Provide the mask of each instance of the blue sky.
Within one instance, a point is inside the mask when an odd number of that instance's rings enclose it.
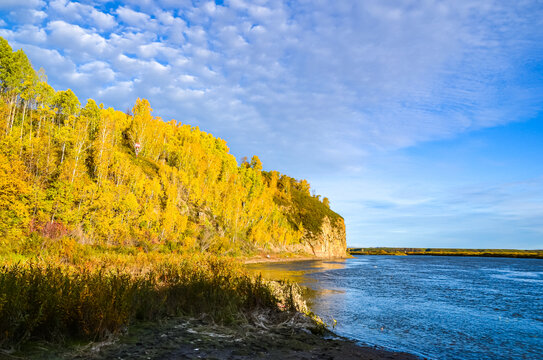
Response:
[[[236,158],[258,154],[265,167],[309,180],[316,192],[329,197],[333,208],[346,218],[349,246],[543,248],[543,2],[535,0],[511,1],[483,0],[475,1],[401,0],[329,1],[233,0],[217,1],[149,0],[128,1],[4,0],[0,2],[0,35],[28,54],[35,68],[45,67],[49,81],[56,89],[72,88],[83,102],[89,97],[121,110],[130,109],[138,96],[149,99],[158,116],[195,125],[226,140]]]

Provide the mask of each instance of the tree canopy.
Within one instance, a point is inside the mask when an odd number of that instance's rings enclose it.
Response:
[[[308,213],[332,215],[327,197],[322,204],[316,196],[310,196],[310,184],[305,180],[298,181],[274,171],[265,172],[261,161],[256,155],[239,165],[224,141],[192,126],[175,121],[166,122],[154,115],[150,103],[145,99],[137,99],[130,114],[100,105],[88,98],[84,107],[71,89],[55,91],[48,83],[44,70],[36,72],[22,50],[13,51],[6,39],[0,38],[0,157],[0,241],[7,247],[20,246],[21,239],[36,237],[71,237],[82,243],[98,246],[118,246],[131,247],[145,251],[212,251],[225,254],[244,253],[257,249],[284,248],[303,241]],[[309,203],[316,211],[299,209]],[[136,157],[136,143],[140,153]]]

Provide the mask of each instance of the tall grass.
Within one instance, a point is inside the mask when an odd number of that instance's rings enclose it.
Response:
[[[193,256],[155,258],[147,262],[127,262],[123,265],[101,261],[96,261],[82,265],[70,265],[35,261],[5,265],[0,268],[0,346],[15,346],[29,339],[59,340],[65,337],[74,337],[88,339],[99,339],[110,333],[116,333],[135,320],[152,320],[167,316],[207,314],[217,321],[228,323],[235,321],[241,312],[261,307],[282,308],[293,308],[292,295],[286,299],[278,299],[275,290],[259,278],[250,277],[237,261],[208,255]]]

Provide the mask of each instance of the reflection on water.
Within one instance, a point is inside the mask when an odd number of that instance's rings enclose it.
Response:
[[[304,295],[308,305],[312,308],[314,307],[316,298],[324,306],[330,309],[331,304],[325,305],[326,301],[327,295],[338,295],[345,291],[341,289],[326,288],[321,286],[322,282],[310,275],[315,274],[319,274],[333,270],[344,269],[346,265],[346,259],[339,259],[337,260],[313,260],[282,262],[246,264],[246,266],[249,271],[257,274],[261,274],[264,279],[271,280],[286,280],[296,282],[304,287]]]
[[[358,256],[352,259],[333,261],[311,261],[280,263],[250,264],[248,268],[268,279],[296,281],[312,289],[309,303],[313,311],[330,323],[333,317],[338,321],[337,333],[367,343],[419,354],[432,358],[463,359],[531,359],[542,358],[543,344],[543,259],[525,259],[409,256],[405,257],[383,256]]]
[[[340,259],[338,260],[332,260],[328,261],[324,260],[313,260],[299,261],[247,264],[246,266],[249,271],[262,274],[263,278],[270,280],[287,280],[296,281],[300,283],[307,282],[307,281],[312,282],[316,280],[310,279],[307,275],[313,273],[345,268],[346,264],[346,259]]]

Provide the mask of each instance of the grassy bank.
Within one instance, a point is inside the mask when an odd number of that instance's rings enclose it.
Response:
[[[16,347],[29,340],[63,341],[69,339],[99,340],[112,333],[117,333],[133,322],[155,320],[170,316],[206,314],[218,322],[227,324],[242,321],[243,313],[259,308],[270,308],[276,310],[298,310],[295,285],[263,282],[260,277],[251,277],[235,259],[206,255],[167,255],[157,254],[115,255],[104,253],[100,256],[81,260],[77,263],[65,263],[58,260],[32,258],[15,261],[4,257],[0,273],[0,347]]]
[[[352,255],[417,255],[440,256],[468,256],[491,257],[533,258],[543,258],[543,250],[526,250],[504,249],[476,249],[432,248],[401,248],[379,247],[373,248],[348,248],[348,252]]]
[[[244,319],[244,312],[260,308],[278,310],[304,310],[295,285],[266,282],[247,274],[241,265],[240,256],[250,257],[259,253],[281,253],[300,248],[309,240],[307,228],[315,234],[326,216],[337,220],[341,217],[332,211],[328,199],[311,193],[309,183],[273,171],[265,172],[257,155],[237,161],[223,140],[192,126],[173,120],[167,123],[155,115],[148,100],[139,99],[130,111],[107,109],[90,98],[84,107],[71,89],[55,91],[47,82],[43,70],[36,72],[22,50],[14,51],[6,40],[0,37],[0,231],[0,347],[16,347],[29,340],[100,339],[111,333],[117,333],[135,321],[154,320],[170,316],[205,314],[216,322],[229,324]],[[343,226],[341,220],[332,225]]]

